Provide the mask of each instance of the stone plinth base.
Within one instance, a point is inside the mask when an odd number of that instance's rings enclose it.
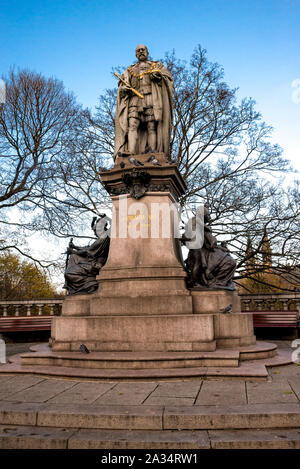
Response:
[[[222,314],[214,315],[214,335],[217,342],[217,346],[223,348],[231,348],[255,344],[256,338],[253,332],[253,319],[252,314],[240,313],[233,313],[229,314]]]
[[[241,304],[240,299],[236,291],[222,290],[209,290],[193,288],[191,292],[193,306],[193,310],[194,314],[214,314],[218,313],[223,309],[232,304],[232,313],[241,313]]]
[[[225,348],[245,346],[255,344],[256,338],[253,333],[253,321],[252,314],[241,313],[240,303],[240,299],[236,291],[216,290],[193,289],[191,292],[194,314],[212,314],[214,319],[214,337],[217,343],[217,347]],[[232,304],[232,309],[230,313],[221,313],[222,310]]]
[[[53,318],[51,347],[55,351],[78,351],[82,342],[92,351],[115,352],[154,351],[173,352],[214,351],[216,347],[231,348],[255,344],[252,314],[240,313],[240,300],[236,292],[220,290],[188,290],[183,288],[180,268],[177,276],[171,276],[168,268],[161,280],[170,287],[164,290],[164,295],[159,288],[159,279],[150,277],[150,271],[147,271],[148,277],[143,277],[136,280],[120,278],[124,274],[116,272],[118,280],[105,279],[96,293],[91,295],[75,295],[67,297],[64,302],[62,316]],[[233,312],[220,313],[231,303]]]
[[[214,351],[216,347],[214,336],[214,323],[212,315],[168,315],[166,316],[111,316],[57,317],[53,318],[51,346],[53,350],[78,351],[82,342],[92,351]]]

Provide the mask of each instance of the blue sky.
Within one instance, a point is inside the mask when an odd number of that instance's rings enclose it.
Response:
[[[294,89],[291,84],[300,77],[300,0],[192,0],[188,1],[178,0],[132,0],[98,1],[86,0],[0,1],[0,37],[1,41],[0,74],[6,74],[11,66],[25,67],[62,80],[67,88],[73,91],[84,106],[93,107],[103,90],[114,85],[114,79],[110,73],[113,66],[133,63],[135,59],[134,51],[137,44],[144,43],[148,46],[151,56],[156,59],[162,57],[165,52],[174,48],[178,57],[188,59],[196,45],[200,44],[207,49],[209,60],[219,62],[224,68],[226,81],[232,86],[240,88],[239,97],[252,96],[257,102],[257,109],[262,113],[264,120],[275,128],[273,141],[278,143],[285,149],[285,156],[291,159],[296,167],[300,170],[299,120],[300,114],[300,83]]]

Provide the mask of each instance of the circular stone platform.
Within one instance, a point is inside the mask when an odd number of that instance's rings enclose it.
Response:
[[[70,378],[95,379],[141,380],[156,379],[161,380],[173,378],[190,378],[201,377],[205,379],[218,378],[268,379],[267,367],[291,364],[291,354],[281,350],[274,344],[258,341],[255,345],[241,347],[237,349],[219,349],[215,352],[167,353],[101,352],[82,353],[78,352],[52,352],[48,344],[40,344],[31,347],[32,353],[15,355],[9,359],[10,363],[1,366],[0,373],[25,373]]]

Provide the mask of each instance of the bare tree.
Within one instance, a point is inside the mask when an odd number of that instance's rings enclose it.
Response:
[[[65,91],[62,82],[51,78],[47,79],[39,74],[24,70],[17,72],[12,70],[4,80],[6,84],[6,102],[0,106],[0,232],[1,240],[0,249],[13,248],[23,252],[21,238],[25,234],[19,229],[37,230],[39,221],[38,208],[44,206],[47,196],[46,188],[51,186],[57,175],[57,169],[56,160],[64,156],[67,144],[74,132],[74,127],[82,109],[77,105],[73,95]],[[22,210],[22,216],[19,216],[18,209]]]
[[[223,81],[224,73],[219,64],[209,62],[205,50],[199,45],[195,50],[189,63],[177,59],[174,52],[167,53],[163,61],[173,76],[175,88],[174,99],[174,126],[171,142],[172,158],[176,161],[188,187],[187,191],[180,201],[182,206],[203,203],[209,200],[214,231],[222,238],[226,237],[238,262],[238,278],[242,279],[250,274],[245,269],[248,255],[246,251],[248,236],[252,238],[254,249],[252,255],[262,257],[262,241],[267,229],[273,248],[273,274],[290,279],[291,290],[300,279],[297,272],[299,253],[299,187],[297,183],[285,190],[282,176],[291,169],[288,162],[282,156],[282,150],[278,145],[270,143],[272,128],[262,121],[261,115],[255,108],[255,100],[248,98],[237,101],[237,89],[232,89]],[[115,100],[116,94],[115,90],[106,90],[105,94],[100,97],[97,112],[94,120],[95,136],[99,145],[108,156],[113,154],[113,133]],[[267,272],[270,267],[261,260],[252,273]]]

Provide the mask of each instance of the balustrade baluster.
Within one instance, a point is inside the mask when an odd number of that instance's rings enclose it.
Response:
[[[295,308],[299,313],[300,309],[300,299],[296,299],[294,300],[295,306]]]
[[[39,304],[37,305],[38,309],[38,315],[42,315],[42,309],[44,305],[43,304]]]
[[[7,316],[7,312],[8,306],[6,305],[2,305],[3,311],[3,316]]]
[[[283,311],[288,311],[288,306],[289,300],[287,299],[281,299],[281,302],[283,307]]]
[[[254,302],[256,306],[256,310],[258,311],[262,311],[262,306],[264,302],[264,300],[262,299],[254,299]]]
[[[266,301],[268,308],[270,311],[274,311],[275,309],[275,307],[276,299],[274,299],[270,298],[272,299],[267,299]]]
[[[244,305],[244,311],[248,311],[250,310],[250,306],[251,300],[247,299],[243,299],[245,300],[242,300],[242,304]]]
[[[54,314],[54,306],[56,305],[53,304],[48,305],[50,306],[50,315],[53,316]]]
[[[15,305],[15,316],[18,317],[19,315],[19,305],[17,305],[19,304]]]
[[[27,311],[26,315],[29,316],[31,316],[31,309],[32,305],[30,304],[31,305],[27,305]]]

